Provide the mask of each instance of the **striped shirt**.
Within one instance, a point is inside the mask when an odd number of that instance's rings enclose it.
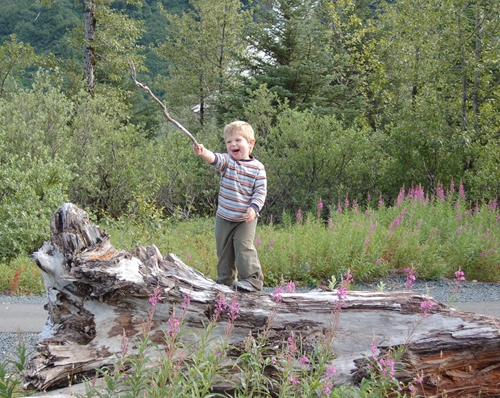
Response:
[[[219,192],[218,201],[217,215],[229,221],[239,222],[244,220],[244,216],[251,205],[258,215],[264,205],[267,193],[267,179],[265,169],[262,163],[257,160],[252,156],[247,160],[236,161],[227,154],[216,153],[214,162],[212,164],[221,174],[220,188]]]

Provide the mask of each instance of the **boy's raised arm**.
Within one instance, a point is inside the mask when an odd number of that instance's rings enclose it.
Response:
[[[210,164],[212,164],[215,160],[215,154],[211,151],[207,149],[202,145],[204,144],[197,144],[199,145],[194,144],[193,147],[194,154],[200,157],[206,162]]]

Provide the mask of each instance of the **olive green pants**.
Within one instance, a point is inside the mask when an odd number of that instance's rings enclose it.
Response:
[[[217,283],[219,283],[231,286],[236,279],[242,280],[246,280],[255,288],[260,291],[263,289],[263,276],[261,266],[256,249],[254,245],[254,240],[257,222],[257,217],[252,223],[248,224],[245,222],[232,222],[217,216],[215,226],[216,246],[218,259],[217,270]]]

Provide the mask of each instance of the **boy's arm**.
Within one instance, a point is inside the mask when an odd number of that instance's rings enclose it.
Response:
[[[205,148],[202,144],[198,144],[198,145],[194,144],[193,147],[194,154],[200,157],[206,162],[210,164],[212,164],[215,160],[215,154],[211,151]]]

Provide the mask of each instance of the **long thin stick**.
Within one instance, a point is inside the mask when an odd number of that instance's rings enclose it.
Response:
[[[177,121],[171,117],[164,103],[157,98],[148,86],[136,80],[136,71],[133,62],[129,61],[128,63],[131,70],[130,75],[134,82],[137,86],[143,89],[147,92],[149,96],[159,104],[166,119],[173,124],[187,135],[196,146],[200,145],[199,144],[191,133]]]

